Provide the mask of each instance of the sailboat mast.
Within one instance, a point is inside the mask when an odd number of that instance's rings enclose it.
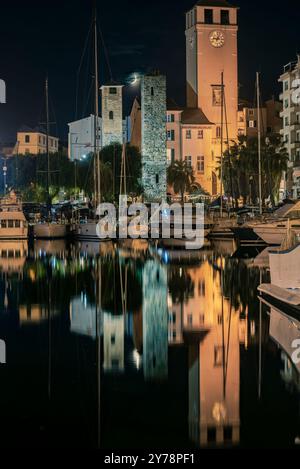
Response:
[[[49,136],[50,132],[49,129],[50,125],[49,120],[49,97],[48,80],[48,76],[46,79],[45,87],[46,109],[46,143],[47,165],[47,187],[46,185],[47,193],[47,204],[48,216],[49,214],[51,209],[50,192],[50,167],[49,146]]]
[[[261,118],[260,91],[260,76],[259,72],[257,72],[256,77],[257,98],[257,102],[258,124],[258,158],[259,180],[259,208],[260,214],[261,216],[263,212],[262,209],[262,177],[261,156]]]
[[[224,116],[224,74],[222,71],[221,76],[221,129],[220,133],[221,141],[221,163],[220,161],[221,166],[220,170],[221,188],[220,192],[221,194],[220,211],[221,219],[223,216],[223,139],[224,141],[223,136]]]
[[[97,18],[96,5],[95,7],[94,30],[94,42],[95,64],[95,129],[94,136],[95,142],[94,140],[95,154],[95,163],[94,167],[95,171],[95,194],[96,208],[100,202],[100,163],[99,140],[99,87],[98,64],[98,47],[97,24]]]

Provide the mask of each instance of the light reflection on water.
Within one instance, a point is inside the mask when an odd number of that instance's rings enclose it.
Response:
[[[4,446],[16,442],[25,446],[99,446],[114,448],[155,446],[165,448],[276,445],[292,445],[299,433],[299,370],[292,366],[288,343],[297,331],[280,311],[270,311],[257,300],[257,286],[268,274],[261,255],[255,264],[252,259],[260,253],[236,253],[236,247],[231,242],[208,245],[199,253],[182,253],[157,250],[144,242],[125,242],[119,247],[111,243],[67,245],[64,241],[38,242],[31,246],[24,242],[0,243],[0,339],[5,340],[7,348],[7,365],[0,365],[1,390],[0,413],[5,429],[1,440]]]

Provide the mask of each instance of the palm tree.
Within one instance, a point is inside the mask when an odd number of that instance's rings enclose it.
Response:
[[[167,180],[169,185],[173,187],[175,193],[178,194],[180,193],[182,202],[184,201],[184,193],[190,191],[195,181],[194,172],[192,166],[185,161],[176,161],[171,164],[168,168],[167,175]]]

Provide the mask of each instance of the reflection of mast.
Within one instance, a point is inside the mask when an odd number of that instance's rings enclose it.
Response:
[[[259,305],[259,367],[258,386],[258,395],[259,401],[261,398],[261,394],[262,374],[262,303],[260,300]],[[262,281],[262,269],[260,269],[260,286],[263,282]]]
[[[96,282],[96,353],[97,375],[97,447],[100,448],[101,436],[101,335],[100,326],[102,311],[102,282],[101,275],[102,273],[101,256],[99,256],[98,261],[98,286]]]
[[[49,277],[48,280],[48,299],[47,303],[48,321],[48,395],[49,401],[51,398],[51,388],[52,368],[52,328],[51,319],[52,321],[51,312],[51,282]]]

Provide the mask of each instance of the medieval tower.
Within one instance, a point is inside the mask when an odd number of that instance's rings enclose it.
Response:
[[[167,184],[167,174],[166,176],[167,164],[166,131],[166,77],[155,73],[143,76],[141,90],[141,102],[142,138],[141,152],[142,154],[142,183],[144,190],[144,201],[151,202],[166,200]]]
[[[117,143],[122,144],[123,142],[123,102],[122,104],[123,96],[123,85],[117,85],[113,84],[111,85],[106,85],[101,87],[102,97],[102,147],[109,145],[113,143]]]

